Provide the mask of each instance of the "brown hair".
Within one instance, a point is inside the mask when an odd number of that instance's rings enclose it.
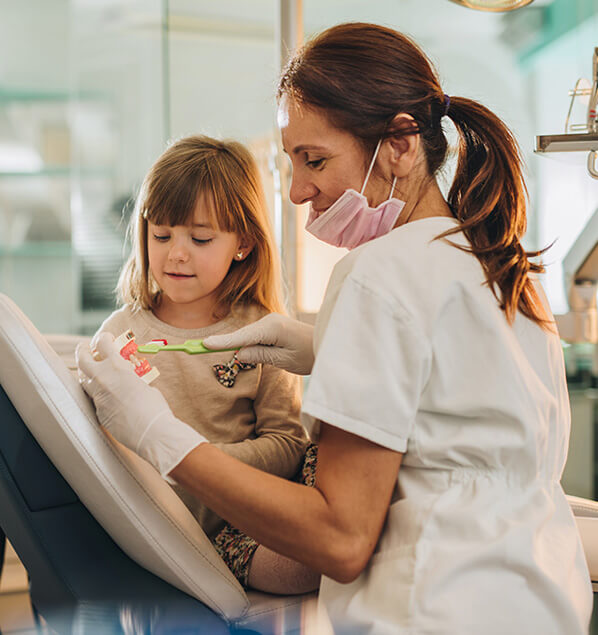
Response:
[[[232,141],[221,141],[199,135],[181,139],[173,144],[159,157],[146,176],[140,189],[129,228],[133,250],[121,273],[117,287],[118,299],[124,303],[130,303],[134,309],[152,309],[159,305],[161,292],[151,274],[148,253],[148,223],[173,226],[189,224],[200,195],[211,197],[210,221],[217,230],[236,233],[254,245],[245,260],[232,262],[231,267],[219,288],[216,306],[219,319],[238,305],[257,304],[269,311],[284,312],[277,255],[272,235],[264,193],[257,165],[250,152],[242,144]]]
[[[378,25],[362,23],[347,23],[330,28],[307,43],[289,62],[279,82],[278,97],[285,95],[305,105],[321,109],[333,125],[353,134],[370,153],[380,138],[410,134],[420,134],[429,175],[433,177],[445,162],[448,144],[440,121],[447,114],[456,126],[460,138],[457,170],[447,201],[460,226],[445,232],[438,239],[463,230],[471,246],[463,248],[474,254],[482,265],[488,283],[510,323],[518,310],[542,326],[547,323],[528,274],[544,271],[543,265],[530,262],[529,258],[539,256],[544,251],[526,252],[519,242],[526,229],[526,189],[522,172],[522,161],[517,143],[506,125],[487,108],[470,99],[445,96],[431,62],[416,44],[399,32]],[[397,113],[407,113],[415,119],[415,125],[408,130],[392,127]]]

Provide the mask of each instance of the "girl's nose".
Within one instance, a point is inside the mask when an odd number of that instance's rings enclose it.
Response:
[[[169,259],[175,262],[186,262],[189,257],[189,252],[187,248],[183,243],[179,241],[173,242],[169,251]]]
[[[314,184],[308,179],[300,177],[295,171],[291,178],[291,183],[289,191],[289,197],[293,204],[298,205],[307,203],[317,196],[318,190]]]

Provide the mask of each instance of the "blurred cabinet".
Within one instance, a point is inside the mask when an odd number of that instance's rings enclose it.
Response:
[[[87,244],[102,241],[101,214],[96,214],[97,221],[90,229],[94,235],[94,241],[84,240],[91,231],[81,231],[77,217],[73,214],[82,193],[92,186],[98,192],[109,191],[113,179],[109,162],[85,162],[73,141],[73,129],[82,122],[97,130],[99,113],[109,112],[109,107],[101,97],[59,92],[33,92],[22,90],[0,90],[0,250],[0,291],[12,297],[42,332],[84,332],[89,321],[96,323],[97,319],[87,319],[99,308],[109,312],[113,305],[112,289],[122,261],[122,236],[99,249]]]
[[[591,344],[564,344],[564,353],[571,410],[571,431],[567,459],[562,480],[563,488],[567,494],[593,499],[598,495],[598,348]]]
[[[64,330],[65,326],[73,327],[75,308],[73,293],[73,276],[71,254],[70,183],[70,150],[68,120],[68,94],[3,89],[0,95],[0,291],[12,297],[42,331]]]
[[[596,429],[598,398],[598,390],[590,388],[585,388],[570,387],[571,421],[572,421],[568,457],[562,480],[564,488],[567,494],[593,499],[596,488]]]

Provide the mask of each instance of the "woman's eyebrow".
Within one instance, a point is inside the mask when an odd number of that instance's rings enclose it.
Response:
[[[321,146],[305,144],[304,145],[300,145],[295,147],[292,151],[293,154],[297,154],[302,152],[311,151],[326,151],[326,148]]]

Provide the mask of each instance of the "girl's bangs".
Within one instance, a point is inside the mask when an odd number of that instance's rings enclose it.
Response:
[[[212,153],[201,157],[192,165],[182,165],[175,163],[169,165],[167,170],[157,170],[148,182],[147,193],[142,212],[143,218],[155,225],[166,226],[188,225],[193,222],[194,213],[198,203],[205,205],[205,211],[210,223],[215,230],[245,234],[248,230],[245,205],[242,198],[251,193],[246,183],[247,177],[241,172],[238,163],[219,153]]]
[[[193,198],[186,198],[171,196],[169,200],[156,201],[153,205],[151,199],[147,199],[143,214],[143,218],[154,225],[163,226],[170,226],[185,225],[192,221],[194,211],[196,203],[197,196]]]
[[[167,226],[185,225],[191,223],[199,195],[203,188],[198,183],[198,175],[192,172],[185,174],[182,170],[179,174],[165,175],[149,184],[147,197],[144,203],[143,218],[155,225]]]
[[[167,206],[151,207],[148,204],[142,218],[155,225],[160,226],[166,226],[173,227],[179,225],[186,225],[191,219],[193,215],[194,205],[184,208]]]
[[[227,232],[233,232],[239,234],[243,234],[247,233],[247,225],[238,187],[228,179],[222,178],[222,175],[217,175],[221,178],[212,178],[215,176],[210,174],[209,182],[204,190],[206,194],[205,198],[208,203],[208,213],[211,224],[216,230]]]
[[[247,229],[242,205],[234,185],[218,178],[214,179],[212,174],[203,178],[195,179],[191,187],[185,187],[184,183],[179,183],[175,186],[150,193],[144,205],[143,218],[155,225],[162,226],[168,226],[187,225],[192,223],[195,210],[200,200],[205,206],[208,219],[213,228],[220,231],[242,233]]]

